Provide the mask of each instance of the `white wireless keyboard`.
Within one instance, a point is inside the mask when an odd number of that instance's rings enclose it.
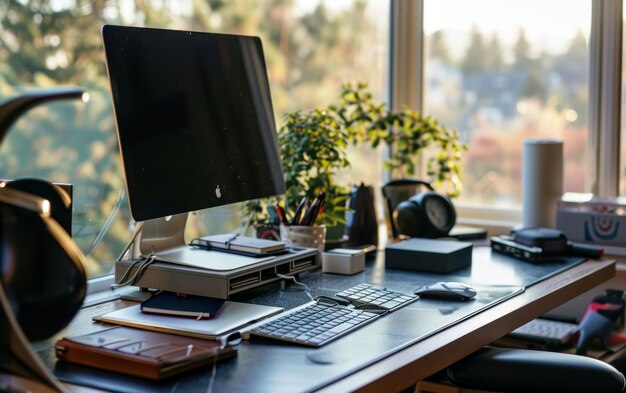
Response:
[[[510,333],[511,336],[516,337],[534,340],[556,342],[563,344],[567,342],[575,331],[578,325],[573,323],[563,322],[538,318],[516,329]]]

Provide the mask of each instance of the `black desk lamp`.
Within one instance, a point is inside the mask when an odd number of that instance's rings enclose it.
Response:
[[[37,89],[28,91],[6,101],[0,105],[0,144],[1,144],[9,129],[14,122],[26,111],[35,106],[45,102],[64,99],[81,99],[86,103],[89,99],[89,94],[80,88],[74,87],[57,87],[59,88]]]
[[[32,179],[21,179],[7,183],[0,183],[0,390],[52,392],[66,391],[32,351],[28,340],[35,341],[51,337],[68,324],[80,307],[86,294],[85,258],[68,233],[58,222],[61,217],[66,215],[71,206],[57,186],[42,180]],[[10,127],[24,112],[40,103],[61,99],[86,99],[86,93],[80,88],[57,88],[31,91],[11,99],[0,105],[0,142],[4,139]]]

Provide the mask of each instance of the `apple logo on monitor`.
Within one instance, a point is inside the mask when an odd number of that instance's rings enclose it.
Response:
[[[215,190],[215,194],[217,198],[221,198],[221,191],[219,186],[218,184]]]

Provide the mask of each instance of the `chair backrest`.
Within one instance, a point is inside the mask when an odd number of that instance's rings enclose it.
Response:
[[[66,218],[71,205],[67,195],[60,187],[41,180],[31,179],[24,179],[4,184],[0,189],[0,280],[13,313],[27,338],[32,341],[42,340],[55,334],[68,324],[83,303],[86,292],[85,258],[69,234],[58,222]]]
[[[557,352],[517,349],[485,347],[448,367],[446,373],[449,380],[458,387],[490,391],[507,392],[592,392],[616,393],[622,392],[626,385],[626,380],[623,374],[614,367],[599,360],[583,356]]]

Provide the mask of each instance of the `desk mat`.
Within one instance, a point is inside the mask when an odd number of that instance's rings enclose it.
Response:
[[[479,247],[474,250],[472,266],[447,275],[389,269],[384,269],[384,259],[368,260],[366,271],[349,277],[313,272],[304,273],[298,278],[309,287],[311,296],[332,294],[362,282],[369,282],[398,290],[409,291],[433,281],[451,280],[469,283],[477,289],[478,296],[470,301],[422,299],[386,315],[374,322],[320,348],[310,348],[258,338],[238,345],[238,357],[220,363],[216,369],[209,368],[181,376],[171,381],[162,381],[157,384],[147,381],[54,361],[54,352],[41,353],[60,380],[115,392],[259,392],[295,392],[316,390],[442,330],[523,291],[524,286],[533,284],[584,261],[579,258],[568,258],[548,264],[534,265],[501,255],[490,255],[489,251]],[[279,304],[287,309],[309,301],[307,294],[300,286],[280,282],[252,290],[233,300],[272,305]],[[490,285],[490,281],[504,284]]]
[[[56,362],[54,372],[61,381],[117,392],[208,392],[211,387],[217,391],[249,391],[253,383],[255,392],[304,391],[315,390],[339,378],[438,332],[472,315],[522,292],[524,287],[514,286],[476,286],[478,295],[470,301],[461,301],[422,299],[386,315],[338,340],[316,349],[281,343],[256,338],[249,342],[245,342],[238,347],[238,358],[224,361],[218,365],[216,378],[211,378],[213,372],[210,368],[177,377],[171,381],[153,382],[62,362]]]

